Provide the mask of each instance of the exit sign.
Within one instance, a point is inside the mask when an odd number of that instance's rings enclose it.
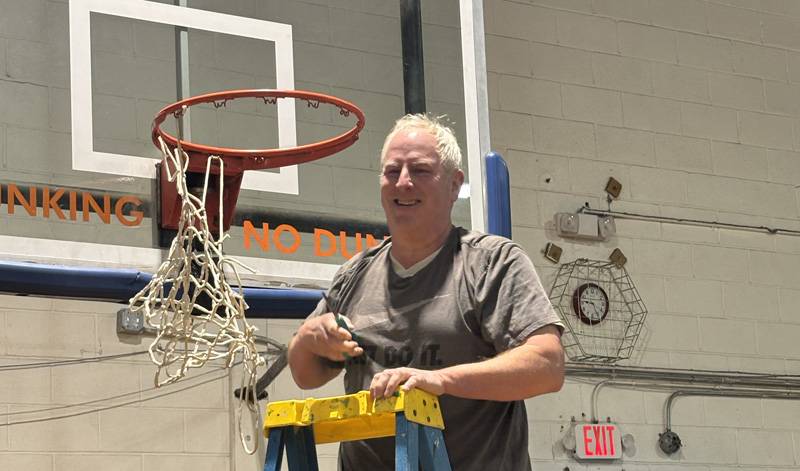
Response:
[[[576,450],[576,457],[589,460],[596,459],[622,459],[622,453],[621,440],[619,429],[616,424],[608,423],[601,424],[579,424],[575,426]]]

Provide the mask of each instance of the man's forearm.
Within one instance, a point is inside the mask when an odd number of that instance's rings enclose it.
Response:
[[[297,337],[293,337],[289,344],[287,356],[290,369],[295,382],[301,389],[311,389],[319,387],[325,384],[337,376],[341,370],[326,365],[322,358],[312,352],[299,343]]]
[[[503,401],[521,400],[559,390],[563,384],[564,372],[563,352],[557,335],[540,336],[535,342],[528,342],[491,359],[481,362],[453,366],[438,371],[443,377],[444,393],[463,398]]]

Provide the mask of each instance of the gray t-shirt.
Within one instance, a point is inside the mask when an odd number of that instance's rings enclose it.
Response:
[[[365,355],[346,361],[345,388],[347,394],[368,389],[373,376],[384,369],[406,366],[423,369],[436,369],[484,360],[521,344],[536,330],[548,324],[562,325],[552,307],[530,260],[520,247],[507,239],[454,228],[442,249],[429,264],[411,277],[402,278],[393,271],[389,254],[390,240],[351,259],[339,271],[329,291],[330,306],[321,301],[312,316],[335,310],[349,318]],[[454,470],[530,470],[527,417],[523,400],[506,402],[464,399],[444,395],[440,399],[445,425],[444,433],[448,454]],[[343,470],[394,470],[394,437],[362,441],[344,442],[340,448],[340,465]]]

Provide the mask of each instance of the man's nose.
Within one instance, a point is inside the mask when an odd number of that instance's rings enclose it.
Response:
[[[412,182],[411,174],[408,167],[402,167],[397,182],[397,186],[404,187],[413,185],[413,180]]]

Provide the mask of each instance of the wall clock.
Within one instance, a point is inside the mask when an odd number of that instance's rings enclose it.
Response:
[[[603,321],[607,316],[609,309],[609,300],[608,296],[603,288],[596,283],[587,282],[578,286],[573,293],[572,302],[573,310],[582,322],[589,325],[596,325]]]

